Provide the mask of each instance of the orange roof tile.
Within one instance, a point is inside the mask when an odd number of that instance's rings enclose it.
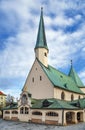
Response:
[[[6,94],[5,94],[1,91],[0,90],[0,95],[2,95],[6,96]]]

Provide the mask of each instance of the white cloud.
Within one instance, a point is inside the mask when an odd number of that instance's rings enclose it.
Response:
[[[63,11],[66,9],[73,8],[78,5],[74,4],[71,2],[66,2],[63,0],[62,2],[54,0],[55,1],[49,0],[48,4],[45,4],[45,2],[36,0],[36,2],[32,1],[24,0],[18,0],[13,1],[9,0],[10,1],[3,0],[0,7],[7,17],[7,21],[3,24],[7,29],[12,31],[16,29],[16,31],[15,35],[7,37],[9,38],[4,41],[6,48],[0,54],[0,62],[1,72],[0,77],[17,77],[21,76],[24,77],[28,72],[34,60],[34,50],[33,50],[35,46],[37,34],[38,25],[39,23],[40,7],[43,2],[44,10],[44,18],[46,29],[46,33],[50,55],[49,53],[49,63],[57,68],[66,67],[70,64],[70,60],[73,59],[73,61],[76,61],[79,57],[80,53],[82,53],[82,57],[84,56],[85,50],[84,52],[85,45],[83,37],[85,36],[85,28],[83,23],[80,28],[76,31],[72,33],[65,33],[63,29],[64,27],[73,25],[75,23],[82,18],[80,14],[75,14],[77,15],[73,18],[67,18]],[[52,27],[52,25],[60,27],[56,32]],[[51,13],[55,13],[55,18],[53,18],[49,15],[47,15]],[[79,53],[80,48],[83,51]],[[33,12],[34,9],[38,13]],[[78,9],[80,8],[76,8],[74,9]]]

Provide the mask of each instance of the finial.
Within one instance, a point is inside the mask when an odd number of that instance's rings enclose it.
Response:
[[[43,7],[41,7],[41,11],[43,11]]]
[[[41,15],[43,15],[43,7],[41,7]]]
[[[73,62],[71,59],[71,67],[73,63]]]

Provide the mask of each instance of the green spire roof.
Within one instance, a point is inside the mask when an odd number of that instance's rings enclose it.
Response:
[[[71,63],[71,68],[69,74],[70,77],[74,80],[78,87],[83,87],[84,85],[76,72],[73,67]]]
[[[36,44],[35,49],[38,48],[44,48],[48,49],[46,40],[45,31],[44,23],[43,16],[43,8],[41,8],[41,14],[40,19],[38,32]]]

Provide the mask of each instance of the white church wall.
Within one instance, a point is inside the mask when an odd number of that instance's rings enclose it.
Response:
[[[53,86],[49,80],[48,78],[43,71],[43,70],[39,64],[37,60],[34,62],[34,64],[27,78],[23,91],[27,91],[32,94],[32,98],[41,99],[49,98],[53,98],[54,97],[54,93]]]

